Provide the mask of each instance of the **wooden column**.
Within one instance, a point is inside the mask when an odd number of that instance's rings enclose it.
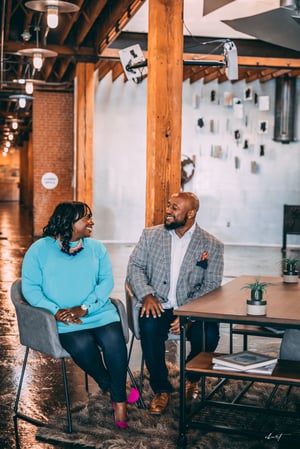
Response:
[[[94,115],[94,64],[90,63],[78,63],[76,66],[76,127],[76,183],[75,194],[76,200],[86,202],[92,209],[93,205],[93,137]]]
[[[148,79],[147,102],[147,168],[146,191],[146,226],[152,226],[163,222],[166,202],[171,194],[180,191],[181,165],[181,126],[182,104],[183,59],[183,0],[149,0],[148,54]]]

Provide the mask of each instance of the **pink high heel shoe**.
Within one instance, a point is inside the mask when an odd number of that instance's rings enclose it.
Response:
[[[127,403],[131,404],[136,402],[139,398],[140,395],[138,390],[137,389],[132,387],[131,390],[131,391],[126,401],[126,403]],[[115,404],[116,403],[112,402],[112,406],[114,413],[114,418],[116,426],[122,429],[126,429],[128,426],[128,422],[126,421],[117,421],[116,419],[115,408]]]
[[[137,402],[140,396],[139,392],[136,388],[132,387],[129,395],[126,402],[130,404]]]
[[[112,405],[114,414],[114,419],[116,426],[122,429],[126,429],[128,426],[128,422],[126,421],[118,421],[116,418],[116,405],[113,401]],[[127,404],[125,403],[121,403],[125,405]]]

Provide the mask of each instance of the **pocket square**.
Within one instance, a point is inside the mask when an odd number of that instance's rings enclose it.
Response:
[[[200,260],[197,261],[196,265],[202,267],[203,269],[207,269],[208,263],[208,256],[209,256],[207,251],[204,251],[201,256]]]

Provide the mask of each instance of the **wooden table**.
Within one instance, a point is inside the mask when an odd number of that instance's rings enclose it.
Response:
[[[253,282],[254,276],[241,276],[211,292],[177,309],[176,313],[180,318],[180,414],[178,447],[183,448],[186,444],[186,430],[192,423],[187,420],[185,397],[185,374],[186,370],[201,372],[204,376],[210,376],[256,380],[273,383],[284,383],[290,385],[300,385],[300,362],[293,362],[289,367],[283,366],[283,370],[277,367],[271,377],[262,375],[220,371],[213,370],[211,364],[211,355],[203,354],[194,358],[186,366],[185,333],[185,324],[192,320],[202,320],[204,329],[204,323],[208,321],[278,327],[283,328],[300,328],[300,283],[294,284],[285,284],[281,277],[260,277],[261,281],[269,282],[273,284],[268,286],[264,297],[267,301],[267,310],[266,315],[262,316],[247,315],[246,308],[246,300],[250,298],[250,290],[241,288],[246,284]]]

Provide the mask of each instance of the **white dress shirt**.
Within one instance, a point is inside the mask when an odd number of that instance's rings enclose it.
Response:
[[[176,296],[176,291],[177,283],[181,265],[189,244],[196,225],[194,224],[181,238],[177,235],[175,230],[169,230],[172,239],[171,248],[171,255],[170,278],[170,289],[168,295],[168,302],[163,304],[164,309],[174,308],[178,308]]]

